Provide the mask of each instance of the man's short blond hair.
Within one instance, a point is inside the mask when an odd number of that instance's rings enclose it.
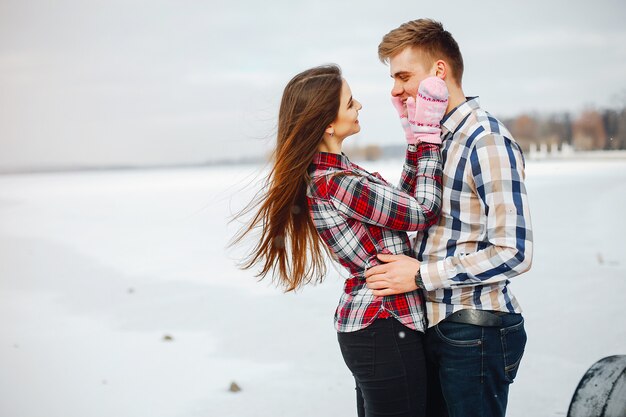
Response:
[[[431,19],[419,19],[407,22],[392,30],[384,36],[378,47],[378,51],[379,59],[384,63],[388,63],[390,58],[396,55],[408,47],[413,47],[424,53],[426,57],[430,60],[430,65],[436,61],[441,59],[447,62],[451,70],[452,77],[460,86],[464,69],[462,56],[458,45],[450,33],[444,29],[441,23]]]

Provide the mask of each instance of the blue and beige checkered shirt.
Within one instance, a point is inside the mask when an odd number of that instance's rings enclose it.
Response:
[[[524,161],[521,149],[503,124],[480,107],[477,98],[469,98],[446,116],[442,122],[443,194],[441,216],[437,224],[416,235],[414,246],[417,259],[422,262],[420,270],[426,291],[426,307],[429,326],[434,326],[453,312],[464,309],[475,309],[511,312],[521,312],[520,306],[508,287],[509,279],[528,270],[531,266],[533,243],[529,206],[524,181]]]

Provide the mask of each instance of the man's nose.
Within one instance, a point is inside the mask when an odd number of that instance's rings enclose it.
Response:
[[[394,84],[394,86],[391,91],[391,95],[394,97],[397,97],[402,95],[404,91],[404,90],[401,86]]]

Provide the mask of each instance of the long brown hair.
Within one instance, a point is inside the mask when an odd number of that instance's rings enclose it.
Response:
[[[257,276],[263,279],[269,272],[287,292],[294,290],[311,281],[321,282],[326,274],[325,255],[329,251],[321,241],[309,213],[306,192],[309,166],[323,138],[325,130],[336,118],[339,110],[342,81],[341,69],[335,65],[325,65],[303,71],[290,80],[283,92],[278,119],[277,142],[271,158],[272,165],[260,198],[252,201],[235,219],[256,209],[256,213],[251,220],[234,238],[231,245],[238,243],[253,230],[260,230],[260,238],[241,265],[242,269],[249,269],[260,262],[261,268]]]

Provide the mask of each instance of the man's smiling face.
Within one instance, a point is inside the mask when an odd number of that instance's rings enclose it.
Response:
[[[421,81],[430,76],[435,75],[435,68],[431,59],[424,53],[415,48],[408,47],[389,59],[390,69],[390,74],[394,82],[391,92],[392,96],[401,98],[404,103],[409,96],[416,97]]]

